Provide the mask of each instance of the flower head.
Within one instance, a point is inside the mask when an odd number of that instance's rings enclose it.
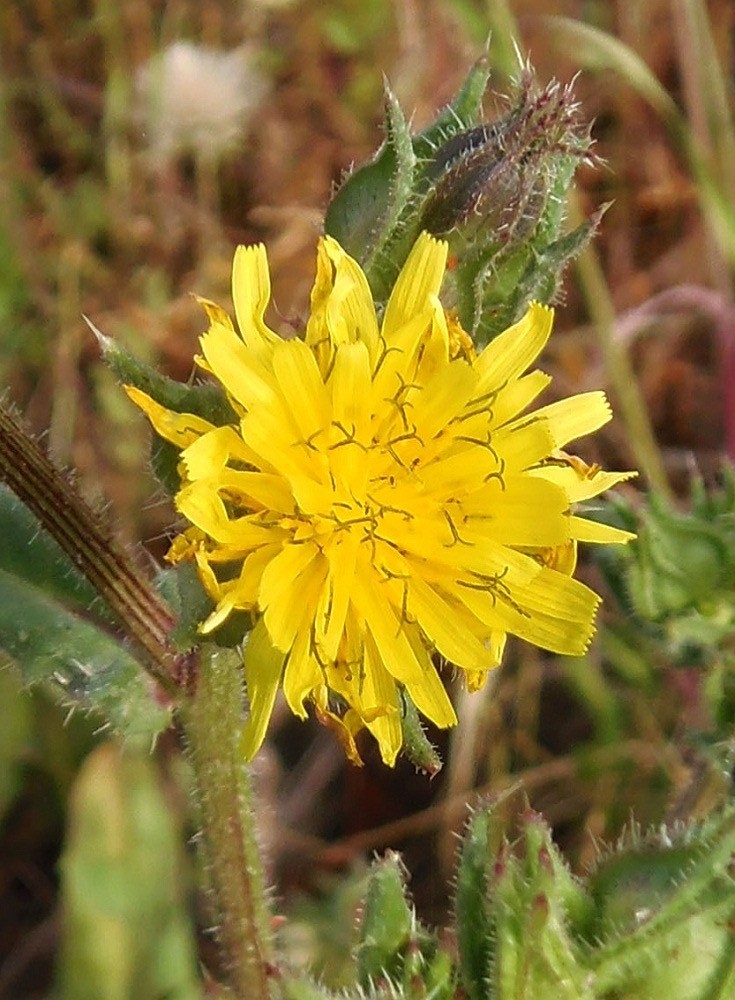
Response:
[[[552,326],[552,309],[533,303],[524,317],[476,356],[471,341],[438,299],[448,254],[446,244],[423,233],[407,259],[379,323],[366,279],[358,264],[329,236],[320,242],[310,315],[303,339],[281,340],[263,321],[271,290],[264,247],[237,248],[233,271],[233,295],[239,334],[223,309],[205,301],[210,322],[196,363],[223,385],[238,420],[218,427],[196,416],[171,412],[137,389],[127,388],[159,434],[181,448],[182,485],[175,504],[191,526],[172,543],[171,560],[195,559],[201,580],[216,606],[200,631],[211,633],[236,609],[251,610],[256,621],[245,646],[244,665],[251,710],[243,740],[249,757],[260,747],[280,685],[292,712],[304,718],[311,702],[319,718],[339,731],[353,759],[359,760],[353,736],[361,726],[371,730],[385,762],[392,765],[402,744],[401,699],[404,690],[424,715],[443,728],[457,719],[434,663],[438,656],[461,669],[474,690],[500,662],[508,633],[558,653],[582,655],[591,638],[598,597],[573,577],[577,541],[617,542],[633,536],[575,515],[572,507],[628,477],[589,467],[561,451],[572,439],[599,429],[612,415],[603,392],[590,392],[525,413],[550,380],[542,371],[525,372],[544,347]]]

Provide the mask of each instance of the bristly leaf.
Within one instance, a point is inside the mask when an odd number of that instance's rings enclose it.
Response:
[[[430,162],[439,147],[450,140],[456,135],[470,128],[480,121],[483,110],[483,102],[490,73],[489,63],[485,55],[476,61],[459,91],[447,107],[438,115],[436,119],[414,137],[414,151],[419,161]]]
[[[469,822],[462,841],[457,876],[455,907],[457,937],[460,970],[463,984],[470,1000],[483,1000],[488,996],[487,985],[488,970],[491,966],[494,949],[494,927],[487,903],[487,888],[492,867],[502,865],[504,860],[494,851],[499,845],[490,809],[483,809],[474,815]]]
[[[336,239],[361,265],[369,278],[376,259],[389,239],[411,194],[415,160],[411,137],[406,120],[395,96],[386,84],[385,91],[386,113],[385,119],[386,139],[373,159],[348,177],[329,205],[325,219],[325,232]]]
[[[169,712],[158,703],[151,686],[133,655],[111,635],[113,618],[90,585],[22,503],[8,490],[0,487],[0,516],[6,541],[0,548],[0,647],[18,666],[25,685],[41,683],[51,687],[66,704],[94,712],[124,736],[150,745],[153,737],[169,724]]]
[[[0,569],[41,589],[49,597],[83,614],[88,614],[93,610],[95,615],[107,622],[114,622],[113,617],[89,582],[68,558],[54,539],[41,528],[38,521],[27,507],[7,487],[0,483],[0,523],[3,533],[3,543],[0,547]]]
[[[132,385],[144,391],[163,406],[176,412],[195,414],[215,424],[223,424],[235,420],[236,416],[220,387],[211,382],[190,385],[170,379],[137,358],[123,346],[113,339],[103,334],[87,319],[87,323],[95,334],[101,348],[103,359],[120,382]]]
[[[415,920],[414,915],[406,899],[405,886],[406,872],[397,854],[389,853],[385,858],[374,864],[371,870],[360,928],[360,940],[357,957],[359,981],[364,987],[382,977],[387,976],[395,981],[399,976],[403,960],[404,951],[410,939]]]
[[[555,297],[562,271],[594,232],[600,214],[567,236],[562,234],[568,195],[577,166],[590,158],[590,128],[581,118],[571,85],[564,86],[555,81],[538,87],[529,64],[524,67],[506,112],[493,122],[482,122],[482,101],[489,74],[485,59],[476,63],[456,99],[423,131],[411,137],[395,97],[387,90],[386,139],[375,157],[348,177],[328,208],[325,227],[364,268],[379,312],[389,295],[401,268],[420,233],[425,230],[449,243],[452,265],[445,278],[442,296],[445,306],[456,309],[462,325],[481,347],[520,317],[533,297],[547,303]]]
[[[553,81],[542,89],[536,85],[530,67],[525,67],[517,94],[505,116],[456,137],[437,151],[434,170],[437,176],[422,207],[421,227],[448,240],[456,262],[447,296],[458,309],[460,321],[482,346],[521,315],[532,296],[548,302],[555,294],[562,268],[581,247],[585,230],[579,229],[573,241],[560,244],[567,195],[577,166],[590,155],[589,127],[581,120],[571,87]]]
[[[471,1000],[484,1000],[489,997],[529,1000],[553,995],[561,1000],[593,1000],[592,992],[570,924],[586,926],[590,904],[582,886],[572,876],[552,840],[549,829],[538,814],[527,813],[517,845],[511,846],[504,836],[498,809],[491,807],[479,812],[470,822],[461,850],[456,899],[457,934],[463,983]]]
[[[169,378],[137,358],[123,346],[97,329],[91,321],[85,318],[90,328],[97,338],[104,360],[121,383],[131,385],[145,392],[163,406],[179,413],[192,413],[218,425],[235,422],[236,416],[221,388],[213,383],[185,384]],[[171,444],[154,433],[152,441],[151,462],[156,477],[170,496],[180,489],[180,478],[177,470],[179,453]]]
[[[45,595],[41,589],[0,570],[0,648],[17,664],[25,684],[43,683],[53,688],[64,703],[97,713],[102,721],[127,738],[150,745],[155,736],[169,725],[169,713],[157,700],[157,696],[139,664],[124,647],[107,633]]]
[[[598,864],[589,879],[589,887],[595,899],[597,915],[594,937],[597,945],[591,949],[588,962],[599,996],[624,996],[633,1000],[729,1000],[735,980],[735,954],[732,943],[732,928],[735,917],[735,889],[732,876],[733,853],[735,849],[735,812],[731,806],[702,824],[666,830],[644,837],[635,836]]]

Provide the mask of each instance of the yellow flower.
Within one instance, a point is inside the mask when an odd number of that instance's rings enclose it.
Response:
[[[537,304],[478,355],[455,319],[445,313],[438,296],[446,264],[447,246],[425,234],[418,239],[398,279],[379,324],[364,273],[331,237],[321,240],[305,338],[282,340],[263,321],[271,290],[264,247],[237,248],[233,271],[233,295],[239,335],[224,310],[205,301],[210,327],[202,337],[198,365],[222,383],[238,419],[230,426],[215,426],[196,416],[168,411],[134,387],[127,390],[160,435],[181,448],[182,485],[175,504],[191,527],[174,541],[170,559],[195,559],[201,579],[216,606],[200,631],[211,633],[237,608],[252,611],[256,621],[245,646],[244,666],[251,711],[243,741],[247,758],[262,744],[279,685],[293,713],[305,719],[309,701],[322,721],[338,730],[352,758],[359,761],[353,735],[364,726],[376,737],[384,761],[392,766],[402,743],[401,693],[404,689],[421,712],[441,728],[457,720],[434,663],[437,656],[465,671],[468,687],[477,689],[500,660],[508,633],[560,654],[582,655],[590,640],[598,597],[573,577],[577,542],[627,542],[630,534],[579,517],[571,508],[630,476],[593,469],[560,451],[571,440],[598,429],[612,416],[603,392],[590,392],[523,414],[550,380],[540,370],[524,374],[548,341],[553,310]]]

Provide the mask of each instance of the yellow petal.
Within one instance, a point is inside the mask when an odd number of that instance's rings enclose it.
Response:
[[[174,539],[165,557],[167,561],[176,564],[185,560],[196,558],[197,553],[201,546],[205,543],[207,538],[206,534],[196,527],[193,526],[188,528]]]
[[[364,726],[369,730],[379,743],[384,762],[393,766],[402,741],[402,736],[397,689],[393,678],[384,667],[373,641],[367,640],[364,647],[363,661],[359,668],[338,664],[326,666],[326,676],[329,687],[343,697]]]
[[[536,554],[542,561],[544,565],[566,575],[571,576],[576,568],[578,552],[577,542],[575,538],[571,538],[564,544],[548,548],[543,548]]]
[[[419,467],[416,472],[424,489],[438,499],[452,496],[456,497],[468,494],[482,487],[483,483],[492,475],[499,472],[499,456],[489,449],[465,447],[460,451],[455,451]]]
[[[350,430],[350,435],[365,447],[369,444],[370,415],[366,404],[370,390],[371,379],[370,362],[367,349],[363,343],[341,345],[336,351],[333,369],[328,384],[332,401],[332,420]],[[334,440],[340,439],[338,434]]]
[[[215,426],[202,418],[193,414],[176,412],[166,409],[145,393],[131,385],[125,385],[124,390],[132,401],[143,411],[158,434],[179,448],[183,449],[195,442],[200,436],[216,430]]]
[[[279,382],[285,404],[292,420],[305,442],[310,443],[321,433],[325,431],[331,415],[328,395],[312,351],[301,340],[283,341],[274,348],[272,360],[274,374]],[[313,446],[320,442],[314,440]]]
[[[416,381],[424,383],[435,374],[443,369],[449,361],[449,331],[446,316],[440,300],[438,296],[433,296],[430,300],[430,322],[426,336],[421,345],[421,355],[418,361],[416,373]]]
[[[225,388],[229,394],[246,412],[258,407],[266,408],[262,412],[270,412],[275,409],[282,413],[283,408],[278,392],[277,384],[268,366],[274,343],[267,351],[262,350],[259,355],[245,344],[232,329],[221,324],[212,324],[200,338],[200,345],[209,370]]]
[[[406,683],[406,688],[418,710],[440,728],[446,728],[457,724],[456,714],[446,691],[417,630],[408,628],[407,633],[412,648],[423,669],[420,680]]]
[[[539,370],[535,370],[526,375],[512,381],[504,388],[499,391],[496,398],[489,403],[492,414],[491,425],[500,427],[511,420],[526,409],[533,401],[551,382],[551,377]]]
[[[250,711],[242,734],[241,749],[246,760],[251,760],[262,744],[272,712],[282,673],[285,656],[273,646],[262,618],[261,618],[247,637],[244,654],[244,668],[246,687]]]
[[[323,684],[323,676],[321,668],[309,651],[310,639],[308,630],[303,630],[297,634],[287,660],[284,674],[283,685],[284,694],[289,707],[294,714],[303,719],[307,718],[307,712],[304,706],[305,699],[311,696],[317,687]]]
[[[353,712],[348,712],[341,718],[318,703],[315,710],[318,719],[321,724],[334,733],[341,745],[347,759],[354,765],[359,767],[363,765],[354,737],[357,732],[362,728],[359,716]]]
[[[413,321],[416,316],[430,310],[432,301],[438,296],[445,270],[448,248],[446,242],[439,241],[425,232],[418,237],[397,279],[387,304],[382,327],[383,336],[390,347],[394,342],[396,336],[404,325]]]
[[[476,391],[477,375],[467,363],[459,359],[442,368],[422,387],[422,391],[416,396],[410,411],[411,422],[415,424],[419,436],[426,444],[459,414]]]
[[[281,476],[260,472],[235,470],[227,468],[216,477],[216,486],[220,493],[243,504],[247,503],[251,510],[263,509],[281,513],[294,514],[296,510],[293,496],[288,484]]]
[[[377,653],[388,672],[399,681],[406,684],[410,681],[419,681],[424,673],[407,639],[405,630],[399,622],[389,602],[376,584],[376,577],[370,566],[366,566],[364,560],[360,560],[355,574],[351,597],[353,606],[364,622],[375,642]]]
[[[495,338],[479,355],[474,366],[480,377],[479,392],[485,393],[498,390],[523,373],[542,351],[550,335],[553,323],[553,309],[533,302],[522,319]]]
[[[374,411],[384,416],[387,425],[395,423],[398,418],[398,412],[395,407],[386,407],[386,403],[404,391],[404,387],[413,381],[415,373],[415,359],[420,345],[431,328],[431,310],[427,308],[410,319],[393,334],[390,341],[381,341],[381,350],[373,374],[373,384],[371,406]]]
[[[528,470],[530,475],[540,476],[561,486],[565,491],[571,502],[581,502],[592,498],[636,476],[636,472],[609,472],[582,464],[579,470],[571,458],[567,461],[552,459],[548,463]]]
[[[510,473],[528,468],[547,456],[554,450],[555,441],[548,423],[534,413],[513,421],[491,434],[491,445],[502,461],[505,472]]]
[[[484,671],[492,665],[487,651],[483,645],[466,626],[456,608],[450,604],[416,574],[411,580],[408,589],[408,611],[411,616],[415,617],[423,632],[438,652],[450,662],[465,669]]]
[[[329,565],[329,577],[316,615],[315,628],[315,639],[320,651],[326,659],[333,660],[337,658],[338,649],[344,630],[357,561],[357,555],[360,541],[355,533],[346,532],[336,538],[325,551]]]
[[[378,332],[375,310],[366,277],[357,263],[329,236],[320,240],[317,253],[317,272],[311,295],[311,308],[304,339],[313,352],[323,377],[327,378],[333,358],[333,348],[344,344],[362,342],[366,347],[373,362],[378,355]]]
[[[198,632],[203,635],[207,635],[216,630],[219,626],[225,622],[234,609],[234,604],[233,595],[228,593],[217,605],[215,609],[204,622],[199,625]]]
[[[250,458],[250,453],[233,427],[223,426],[215,428],[200,436],[184,449],[181,456],[186,472],[187,479],[192,481],[211,476],[221,472],[232,458],[238,461],[247,462]]]
[[[328,446],[331,474],[347,494],[362,495],[366,488],[369,469],[368,455],[371,442],[371,417],[369,406],[371,380],[369,355],[366,346],[360,343],[342,345],[336,349],[333,368],[328,383],[332,404],[332,415]]]
[[[465,672],[467,688],[470,693],[480,690],[486,682],[489,671],[496,668],[501,664],[507,639],[507,633],[495,629],[486,640],[486,644],[488,660],[488,668],[482,671],[469,671]]]
[[[554,442],[554,448],[562,448],[567,442],[596,431],[610,420],[612,416],[611,408],[604,393],[600,391],[593,391],[564,399],[535,411],[534,416],[545,421],[549,426]]]
[[[326,477],[327,470],[326,459],[321,455],[321,464],[317,464],[320,456],[311,453],[293,427],[289,418],[281,418],[274,412],[267,414],[255,412],[247,415],[241,422],[241,434],[245,443],[252,451],[254,456],[253,463],[264,471],[274,471],[286,479],[298,503],[302,502],[296,494],[296,488],[304,479],[317,482]]]
[[[601,544],[617,544],[626,543],[636,538],[635,533],[574,515],[571,519],[571,529],[572,535],[577,541]]]
[[[211,324],[221,324],[234,330],[232,321],[227,312],[220,306],[216,303],[202,297],[194,295],[195,298],[205,311]]]
[[[504,578],[485,592],[467,588],[464,599],[471,610],[492,629],[509,632],[550,651],[567,655],[582,655],[586,650],[594,630],[594,617],[599,601],[597,595],[579,582],[545,567],[541,567],[537,577],[524,587],[510,586]]]
[[[248,517],[230,519],[225,506],[218,494],[207,482],[198,481],[183,488],[175,497],[176,507],[184,517],[218,542],[234,546],[240,550],[252,548],[272,540],[270,530]]]
[[[262,576],[259,593],[259,604],[264,613],[264,620],[275,646],[285,652],[290,650],[305,614],[313,620],[316,609],[319,591],[325,582],[327,568],[326,563],[317,546],[311,543],[300,545],[292,544],[284,546],[280,553],[271,560]]]
[[[570,539],[569,512],[569,500],[563,489],[555,484],[529,475],[507,476],[502,483],[494,478],[459,504],[464,519],[472,530],[471,539],[477,533],[508,545],[527,547],[550,547],[564,544]]]
[[[264,314],[270,300],[270,280],[266,249],[261,243],[253,246],[238,246],[234,256],[232,275],[232,295],[238,326],[243,340],[250,350],[258,355],[281,339],[267,327],[263,320]]]

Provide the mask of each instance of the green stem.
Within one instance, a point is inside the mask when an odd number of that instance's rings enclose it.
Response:
[[[254,798],[250,771],[243,761],[240,749],[243,718],[242,662],[234,651],[204,647],[201,651],[201,667],[194,694],[182,710],[182,719],[195,778],[202,831],[199,843],[208,875],[217,935],[223,954],[229,986],[237,1000],[264,1000],[278,995],[281,987],[275,970],[269,909],[267,905],[262,862],[255,835]]]
[[[66,478],[51,462],[13,413],[0,405],[0,477],[30,510],[94,587],[116,615],[125,631],[142,655],[141,661],[155,679],[171,694],[176,690],[175,676],[179,663],[167,639],[175,623],[172,611],[137,568],[125,548],[104,528],[99,519]]]

